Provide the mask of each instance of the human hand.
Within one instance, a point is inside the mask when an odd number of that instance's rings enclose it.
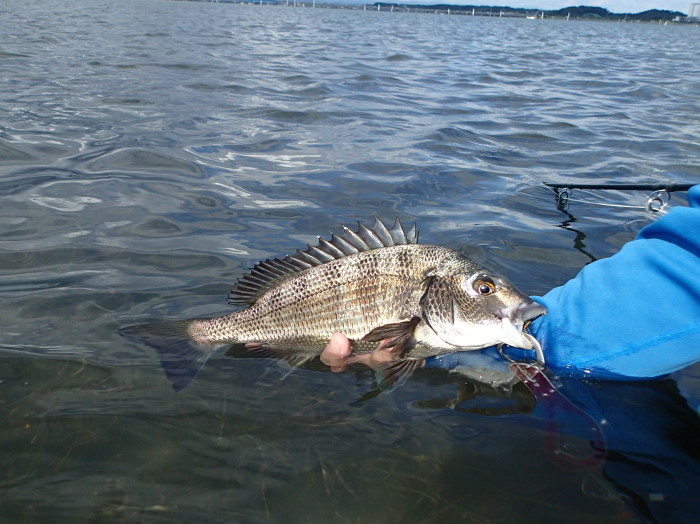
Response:
[[[330,367],[333,372],[343,372],[349,365],[358,363],[366,365],[374,369],[394,360],[393,354],[390,349],[386,349],[387,341],[380,342],[377,348],[373,352],[357,355],[352,353],[350,340],[344,334],[337,332],[332,337],[328,344],[320,356],[321,361]]]

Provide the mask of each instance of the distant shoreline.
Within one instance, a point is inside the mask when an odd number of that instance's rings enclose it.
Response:
[[[308,0],[301,1],[295,0],[184,0],[218,3],[252,4],[297,7],[311,7],[331,9],[368,10],[399,12],[426,13],[473,16],[512,18],[547,19],[600,21],[665,23],[669,22],[698,25],[700,21],[688,19],[686,14],[678,11],[653,9],[637,13],[613,13],[604,8],[584,6],[575,6],[554,10],[531,9],[501,6],[435,4],[406,4],[382,2],[365,3],[353,2],[343,3]]]
[[[545,18],[567,18],[596,20],[661,21],[671,21],[676,18],[686,18],[684,12],[654,9],[635,13],[613,13],[604,8],[588,6],[572,6],[554,10],[531,8],[516,8],[505,6],[452,5],[448,4],[404,4],[381,2],[376,2],[372,5],[418,8],[429,10],[437,9],[455,11],[465,11],[469,14],[477,14],[492,13],[486,16],[494,16],[493,13],[512,16],[528,17],[544,15]]]

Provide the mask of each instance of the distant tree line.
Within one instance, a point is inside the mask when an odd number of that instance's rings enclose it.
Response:
[[[653,9],[634,14],[628,13],[619,14],[611,12],[604,8],[583,6],[579,6],[550,11],[545,11],[545,15],[557,17],[566,17],[570,13],[571,18],[590,18],[610,20],[620,20],[624,19],[645,21],[672,20],[677,17],[685,17],[684,13],[676,11]]]
[[[575,6],[554,10],[540,10],[502,6],[464,5],[438,4],[408,4],[377,2],[372,5],[390,8],[392,7],[406,9],[406,8],[457,12],[464,11],[470,12],[474,10],[480,13],[491,10],[493,13],[516,14],[524,16],[542,12],[547,17],[573,18],[582,19],[615,20],[634,20],[645,21],[672,20],[677,17],[686,17],[683,12],[653,9],[634,14],[628,13],[612,13],[605,8],[584,6]]]

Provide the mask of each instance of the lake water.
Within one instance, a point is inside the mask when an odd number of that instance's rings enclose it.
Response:
[[[656,384],[568,384],[594,399],[601,412],[587,412],[566,403],[542,404],[520,383],[511,390],[492,389],[447,372],[422,370],[398,390],[358,402],[373,386],[372,372],[361,368],[335,375],[317,365],[290,373],[275,361],[216,353],[190,387],[173,393],[152,350],[119,337],[118,327],[137,322],[227,314],[226,293],[257,260],[287,254],[344,224],[396,216],[418,223],[423,241],[452,247],[501,271],[526,293],[539,295],[569,279],[591,260],[609,256],[659,215],[643,210],[647,192],[575,191],[565,213],[544,182],[700,182],[700,30],[691,26],[570,22],[145,0],[28,0],[0,5],[0,418],[0,512],[4,521],[323,522],[601,522],[678,521],[698,508],[684,493],[698,482],[698,415],[677,392],[700,396],[700,369],[697,365]],[[603,427],[612,409],[623,421]],[[684,193],[675,193],[671,205],[683,205]]]

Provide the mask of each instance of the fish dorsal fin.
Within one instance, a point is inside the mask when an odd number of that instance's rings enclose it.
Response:
[[[228,295],[228,303],[234,305],[251,305],[265,292],[284,280],[304,270],[357,253],[396,245],[415,244],[418,240],[418,234],[415,223],[407,232],[397,217],[390,229],[377,217],[372,228],[368,228],[358,221],[358,228],[354,231],[346,227],[340,236],[333,234],[330,241],[319,237],[319,243],[314,246],[308,245],[304,251],[297,250],[295,254],[275,259],[269,259],[260,262],[251,269],[249,274],[242,277]]]

